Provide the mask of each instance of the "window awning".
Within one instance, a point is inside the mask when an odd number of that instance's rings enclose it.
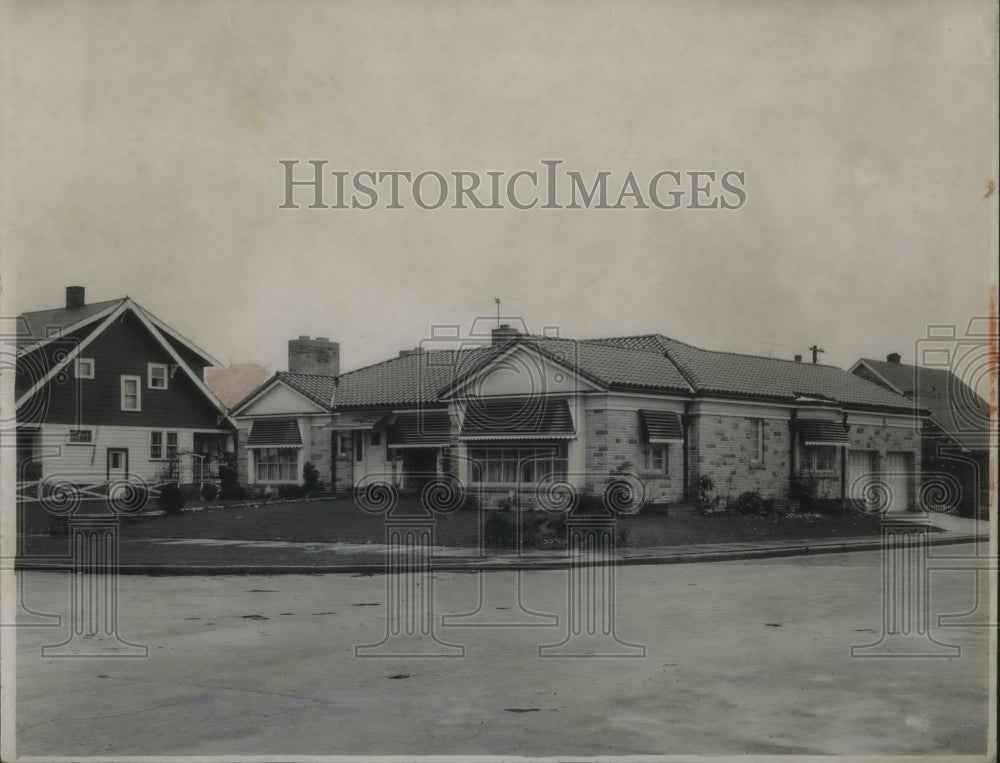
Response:
[[[284,418],[280,419],[258,419],[253,422],[247,442],[247,448],[301,448],[302,444],[300,432],[297,420],[293,418]]]
[[[354,430],[371,430],[387,416],[383,411],[375,414],[363,416],[353,416],[335,417],[333,421],[322,428],[329,430],[345,431]]]
[[[460,440],[487,440],[570,439],[576,437],[568,404],[565,399],[547,399],[543,397],[530,397],[511,400],[471,400],[467,407],[461,430]]]
[[[677,412],[662,411],[640,410],[639,415],[646,442],[653,444],[683,443],[683,429],[680,416]]]
[[[388,430],[387,446],[393,448],[444,447],[450,445],[451,421],[447,410],[427,410],[429,411],[409,412],[395,414],[393,421]]]
[[[846,446],[851,443],[846,429],[843,423],[837,421],[821,420],[800,420],[798,424],[802,444],[806,446]]]

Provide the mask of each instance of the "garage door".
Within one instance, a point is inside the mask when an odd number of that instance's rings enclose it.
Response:
[[[877,509],[877,495],[868,489],[871,484],[877,480],[877,451],[851,450],[848,454],[848,473],[847,486],[849,499],[858,507],[868,511],[873,511]]]
[[[890,504],[887,509],[887,513],[896,513],[905,512],[910,502],[910,488],[912,468],[912,454],[904,452],[888,452],[886,456],[884,473],[882,477],[888,488],[891,499]]]

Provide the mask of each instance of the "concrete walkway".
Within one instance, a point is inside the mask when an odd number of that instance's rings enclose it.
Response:
[[[118,571],[122,574],[162,575],[384,573],[389,551],[385,544],[299,543],[280,541],[242,541],[211,539],[127,539],[120,540]],[[877,550],[882,547],[882,538],[876,537],[829,539],[804,539],[626,548],[619,549],[610,557],[616,565],[644,565],[739,560]],[[517,554],[508,550],[447,547],[421,547],[416,552],[427,554],[431,568],[441,571],[566,569],[570,565],[595,562],[576,557],[566,550],[524,550]],[[928,536],[929,545],[969,544],[975,555],[987,554],[989,522],[944,515],[906,515],[899,518],[917,524],[926,523],[939,529]],[[68,543],[39,536],[34,547],[16,560],[16,569],[49,570],[72,570],[75,562],[68,552]],[[606,563],[609,558],[601,557],[596,563]]]

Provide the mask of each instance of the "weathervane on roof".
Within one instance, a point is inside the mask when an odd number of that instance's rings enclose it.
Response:
[[[812,363],[815,364],[818,362],[818,353],[825,353],[824,349],[815,344],[808,349],[812,352]]]

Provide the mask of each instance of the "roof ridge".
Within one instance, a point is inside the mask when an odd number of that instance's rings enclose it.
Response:
[[[49,312],[60,311],[64,311],[68,312],[102,305],[109,305],[115,303],[120,303],[129,298],[127,296],[123,297],[87,303],[77,308],[57,307],[46,308],[21,312],[18,317],[32,315]]]

